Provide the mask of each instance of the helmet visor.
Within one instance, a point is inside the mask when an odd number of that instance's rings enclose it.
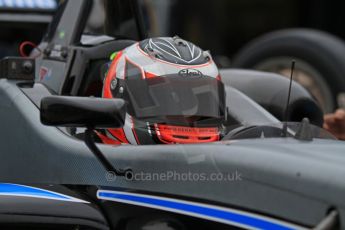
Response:
[[[206,76],[190,77],[181,77],[181,75],[176,74],[172,75],[160,76],[145,79],[133,77],[128,77],[124,80],[125,88],[125,98],[128,102],[128,112],[133,116],[139,119],[156,117],[173,116],[180,116],[189,117],[193,116],[209,118],[221,118],[224,116],[225,100],[225,95],[223,83],[215,78]]]

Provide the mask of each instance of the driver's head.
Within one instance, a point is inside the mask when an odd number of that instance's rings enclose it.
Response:
[[[225,94],[224,87],[220,79],[219,72],[209,53],[204,51],[193,44],[177,37],[161,37],[147,39],[118,52],[112,63],[104,81],[103,92],[103,98],[123,98],[127,103],[127,113],[124,127],[120,129],[106,129],[107,137],[122,143],[138,144],[175,143],[200,143],[216,141],[220,139],[219,128],[224,119],[225,101]]]

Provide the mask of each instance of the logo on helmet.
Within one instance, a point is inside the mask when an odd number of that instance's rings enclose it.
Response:
[[[201,77],[205,76],[198,70],[194,69],[184,69],[180,71],[179,72],[178,74],[183,77]]]

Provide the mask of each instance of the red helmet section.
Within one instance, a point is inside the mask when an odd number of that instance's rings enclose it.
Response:
[[[167,125],[163,125],[157,124],[155,126],[155,130],[159,139],[163,143],[170,144],[179,143],[181,144],[200,143],[219,141],[220,137],[218,128],[206,128],[184,127]]]
[[[220,132],[218,127],[193,127],[173,125],[157,122],[147,123],[147,127],[143,128],[142,125],[138,128],[135,124],[140,121],[128,114],[127,114],[124,128],[112,129],[108,129],[104,132],[97,132],[99,138],[106,144],[112,144],[114,145],[123,143],[132,144],[146,144],[141,142],[150,138],[152,143],[177,144],[202,143],[218,141],[220,140]],[[140,68],[143,80],[144,79],[154,78],[160,75],[154,71],[156,70],[137,65],[142,62],[137,60],[142,54],[146,61],[151,57],[142,51],[138,45],[134,47],[139,50],[134,59],[126,50],[118,52],[115,58],[110,65],[107,75],[103,83],[103,91],[102,93],[104,98],[114,98],[111,86],[113,80],[116,78],[123,80],[127,78],[126,67],[128,63],[130,63]],[[171,69],[177,68],[176,73],[180,72],[180,67],[196,69],[201,68],[208,68],[212,69],[213,62],[210,60],[204,64],[192,65],[189,67],[186,65],[182,66],[160,60],[157,60],[162,63],[157,63],[155,59],[154,65],[165,65],[169,64]],[[213,77],[220,81],[220,76],[219,73]],[[158,66],[158,70],[163,69]],[[216,66],[214,70],[218,71]],[[120,74],[116,72],[120,70]]]

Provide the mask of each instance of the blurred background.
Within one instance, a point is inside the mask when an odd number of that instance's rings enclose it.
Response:
[[[176,35],[192,41],[204,48],[211,50],[214,55],[222,55],[231,58],[247,43],[253,39],[268,32],[286,28],[312,28],[329,32],[345,39],[345,31],[343,27],[345,20],[345,1],[339,0],[328,1],[324,0],[215,0],[211,1],[199,0],[139,0],[140,3],[146,7],[145,13],[149,21],[147,25],[150,36],[171,36]],[[29,40],[39,42],[46,30],[48,24],[57,7],[59,1],[51,0],[34,1],[18,0],[7,1],[0,0],[0,22],[1,30],[0,39],[3,43],[1,47],[1,56],[5,55],[6,51],[12,54],[18,54],[17,46],[22,41]],[[100,26],[102,15],[93,14],[92,22],[94,27]],[[102,10],[97,4],[98,11]],[[102,4],[103,0],[97,0]]]
[[[123,37],[138,40],[148,36],[172,36],[177,35],[211,51],[216,62],[221,68],[247,68],[275,72],[289,76],[292,58],[297,61],[295,79],[305,87],[317,100],[325,112],[330,112],[339,107],[345,107],[345,30],[342,25],[345,21],[345,1],[341,0],[328,1],[324,0],[215,0],[211,1],[201,0],[120,0],[113,1],[100,0],[94,0],[93,7],[84,32],[90,34],[105,34],[117,37]],[[30,41],[38,45],[44,38],[49,24],[64,0],[0,0],[0,57],[15,55],[19,55],[19,47],[22,42]],[[129,2],[134,2],[140,10],[142,21],[142,33],[133,28],[134,22],[133,12]],[[109,20],[119,20],[114,18],[121,18],[121,23],[109,23]],[[106,24],[111,24],[115,28],[110,28]]]

